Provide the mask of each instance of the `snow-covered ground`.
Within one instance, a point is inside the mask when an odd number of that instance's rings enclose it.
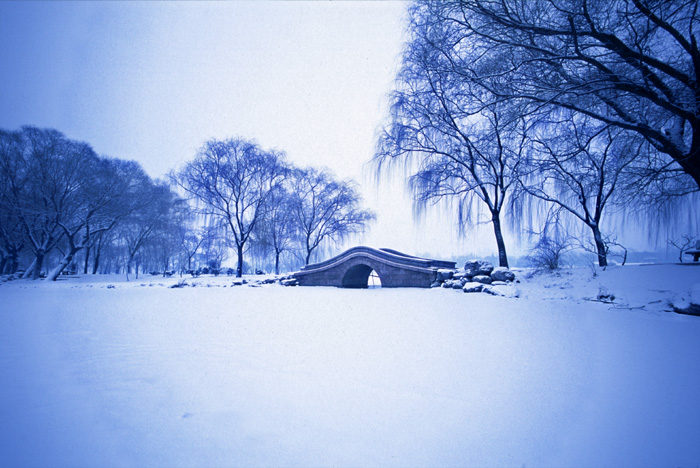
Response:
[[[167,288],[181,278],[146,277],[126,283],[123,277],[89,277],[50,282],[12,281],[0,285],[0,466],[86,466],[430,466],[697,466],[700,460],[700,318],[669,312],[669,302],[686,303],[700,295],[699,265],[629,265],[596,272],[586,268],[533,276],[507,288],[517,299],[443,289],[351,289],[286,287],[276,285],[231,287],[232,277],[187,279],[198,287]],[[616,298],[611,305],[594,301],[604,286]]]

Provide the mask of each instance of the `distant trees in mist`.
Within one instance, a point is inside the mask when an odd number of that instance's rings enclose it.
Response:
[[[360,208],[361,197],[351,181],[338,181],[329,171],[312,168],[295,168],[280,152],[262,149],[255,142],[239,139],[211,140],[205,143],[193,160],[171,176],[172,180],[193,199],[196,212],[215,221],[233,240],[238,260],[236,273],[239,277],[243,271],[245,252],[250,250],[260,257],[274,256],[274,272],[279,273],[281,255],[286,253],[303,260],[303,264],[308,264],[314,251],[319,247],[343,240],[348,234],[361,232],[374,217],[371,212]]]
[[[330,241],[341,241],[346,234],[362,230],[374,215],[359,208],[360,197],[349,181],[338,181],[329,173],[323,172],[326,184],[335,187],[344,197],[328,192],[309,194],[315,199],[307,201],[297,187],[308,174],[318,174],[317,170],[294,168],[279,152],[263,150],[253,142],[237,139],[208,141],[191,161],[165,181],[151,179],[136,162],[101,157],[86,143],[71,140],[56,130],[27,126],[15,131],[0,130],[0,274],[12,274],[21,270],[24,278],[46,277],[52,280],[67,272],[88,274],[120,272],[129,275],[147,271],[162,274],[200,270],[218,272],[232,249],[237,255],[237,272],[240,276],[245,270],[244,254],[249,251],[257,264],[273,265],[279,273],[281,255],[286,254],[287,265],[293,268],[309,261],[312,249]],[[320,205],[326,196],[334,207],[313,215],[322,221],[311,228],[301,222],[300,214],[309,203],[314,206]],[[309,229],[317,241],[309,251]]]
[[[389,167],[407,171],[418,209],[444,200],[456,207],[463,226],[474,222],[485,212],[493,226],[501,266],[507,266],[506,246],[500,227],[504,212],[514,225],[555,220],[563,224],[580,223],[588,232],[600,266],[605,266],[614,235],[604,232],[605,221],[616,211],[652,217],[672,207],[690,203],[700,186],[700,54],[697,36],[700,26],[697,1],[589,0],[562,2],[555,0],[418,0],[409,7],[409,34],[388,117],[380,135],[375,161],[379,174]],[[554,209],[562,214],[547,216]]]

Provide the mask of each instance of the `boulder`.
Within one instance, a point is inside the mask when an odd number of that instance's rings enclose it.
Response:
[[[490,275],[493,281],[514,281],[516,275],[512,271],[505,267],[498,267],[492,270]]]
[[[473,282],[484,284],[491,284],[492,280],[490,276],[484,275],[476,275],[470,280]]]
[[[298,284],[298,280],[295,278],[292,278],[288,279],[284,279],[279,282],[284,286],[297,286]]]
[[[449,269],[441,269],[437,270],[437,281],[442,282],[452,279],[454,274],[454,271]]]
[[[433,281],[435,282],[431,283],[430,288],[438,288],[442,286],[442,285],[443,284],[438,281]]]
[[[496,285],[492,284],[493,285],[485,286],[482,291],[483,292],[496,296],[501,296],[509,298],[516,298],[520,297],[520,289],[513,287],[512,283],[505,285]]]
[[[479,283],[472,282],[468,282],[462,288],[463,292],[468,293],[476,293],[481,292],[484,286],[483,284]]]
[[[482,275],[489,276],[494,269],[494,265],[487,261],[477,260],[470,260],[465,263],[465,276],[472,277]]]
[[[452,279],[444,282],[442,285],[443,288],[460,289],[462,288],[462,284],[461,280],[459,280]]]

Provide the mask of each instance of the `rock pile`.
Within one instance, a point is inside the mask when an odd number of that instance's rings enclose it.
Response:
[[[464,270],[454,270],[442,269],[437,271],[436,281],[432,285],[432,287],[440,287],[454,289],[461,289],[464,293],[481,292],[496,295],[512,295],[506,294],[498,287],[507,285],[515,281],[515,273],[504,267],[495,268],[493,264],[487,261],[479,260],[471,260],[465,263]]]
[[[280,278],[279,279],[280,284],[284,286],[297,286],[298,284],[298,280],[292,275],[287,275],[289,276],[284,276]]]

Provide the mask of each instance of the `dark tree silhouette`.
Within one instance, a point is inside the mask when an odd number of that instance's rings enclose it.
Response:
[[[427,0],[417,4],[412,10],[428,28],[450,29],[451,50],[459,51],[455,64],[461,72],[461,79],[488,90],[491,102],[503,102],[518,106],[525,112],[535,114],[564,108],[640,136],[652,147],[675,163],[649,168],[649,172],[680,172],[691,176],[696,191],[700,186],[700,54],[697,40],[700,18],[697,0],[650,1],[646,0],[575,1],[565,2],[554,0]],[[681,192],[687,191],[688,179],[680,178]]]

